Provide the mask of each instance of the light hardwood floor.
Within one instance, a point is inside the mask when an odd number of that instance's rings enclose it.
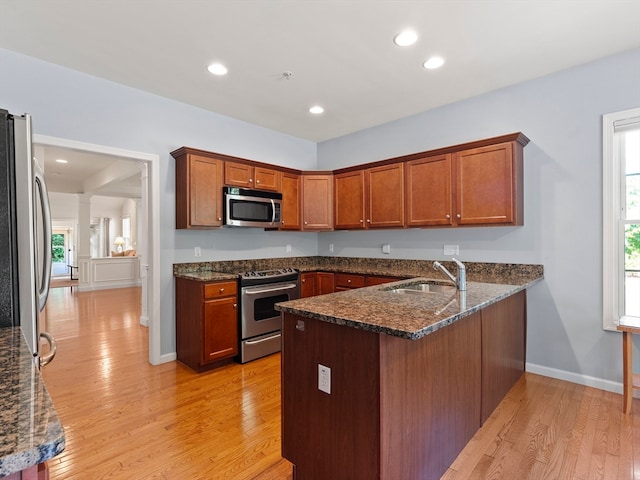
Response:
[[[63,453],[49,462],[51,479],[185,479],[292,480],[291,465],[280,457],[280,356],[276,354],[244,365],[232,364],[198,375],[177,362],[154,366],[148,364],[148,330],[139,325],[140,289],[132,288],[79,293],[68,288],[52,289],[45,313],[45,326],[58,340],[58,356],[42,372],[66,432],[67,446]],[[622,415],[620,395],[526,373],[443,476],[443,480],[490,479],[520,480],[531,479],[588,480],[592,479],[617,480],[640,479],[640,423],[634,415]],[[635,415],[640,415],[640,402],[634,400]]]

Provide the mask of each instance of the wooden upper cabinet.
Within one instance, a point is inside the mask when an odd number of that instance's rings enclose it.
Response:
[[[458,225],[498,224],[523,225],[523,205],[522,146],[514,141],[476,148],[454,153],[453,160],[456,179],[456,206],[455,220]]]
[[[301,211],[300,207],[301,199],[301,183],[299,174],[282,172],[281,178],[282,204],[282,212],[280,230],[301,230]]]
[[[346,172],[334,175],[335,181],[335,217],[334,225],[336,229],[390,228],[404,226],[404,173],[403,163],[395,163],[366,169]]]
[[[445,154],[416,159],[406,163],[406,227],[441,226],[452,225],[453,221],[452,172],[452,165],[451,154]]]
[[[223,160],[187,153],[179,149],[174,154],[176,165],[176,228],[180,229],[189,228],[213,228],[222,226],[222,190]]]
[[[404,202],[404,163],[395,163],[386,165],[365,169],[366,203],[366,228],[393,228],[404,227],[405,223]]]
[[[335,190],[334,199],[334,229],[362,229],[366,228],[364,220],[365,218],[365,175],[364,170],[359,170],[355,171],[343,173],[334,175],[334,186]]]
[[[333,175],[329,174],[317,175],[310,175],[304,174],[302,177],[302,190],[303,200],[302,204],[303,220],[302,230],[312,231],[329,230],[333,229]]]
[[[224,180],[225,185],[271,191],[280,191],[280,172],[277,170],[247,164],[225,161]]]

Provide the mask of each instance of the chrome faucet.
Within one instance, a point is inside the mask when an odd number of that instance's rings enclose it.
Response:
[[[456,263],[458,276],[457,278],[450,273],[440,262],[436,261],[433,264],[434,270],[440,270],[455,284],[457,289],[462,291],[466,291],[466,269],[464,264],[458,260],[454,258],[451,259]]]

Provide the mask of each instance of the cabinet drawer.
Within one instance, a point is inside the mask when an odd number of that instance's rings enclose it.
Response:
[[[354,288],[359,288],[365,286],[365,277],[362,275],[348,274],[337,273],[335,276],[335,287]]]
[[[206,284],[204,287],[204,298],[208,299],[212,298],[223,297],[233,295],[237,295],[237,282],[230,281],[228,282],[221,282]]]

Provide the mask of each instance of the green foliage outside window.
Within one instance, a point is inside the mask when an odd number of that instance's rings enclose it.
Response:
[[[63,234],[52,234],[51,240],[52,242],[52,261],[55,263],[65,263],[65,238]]]

